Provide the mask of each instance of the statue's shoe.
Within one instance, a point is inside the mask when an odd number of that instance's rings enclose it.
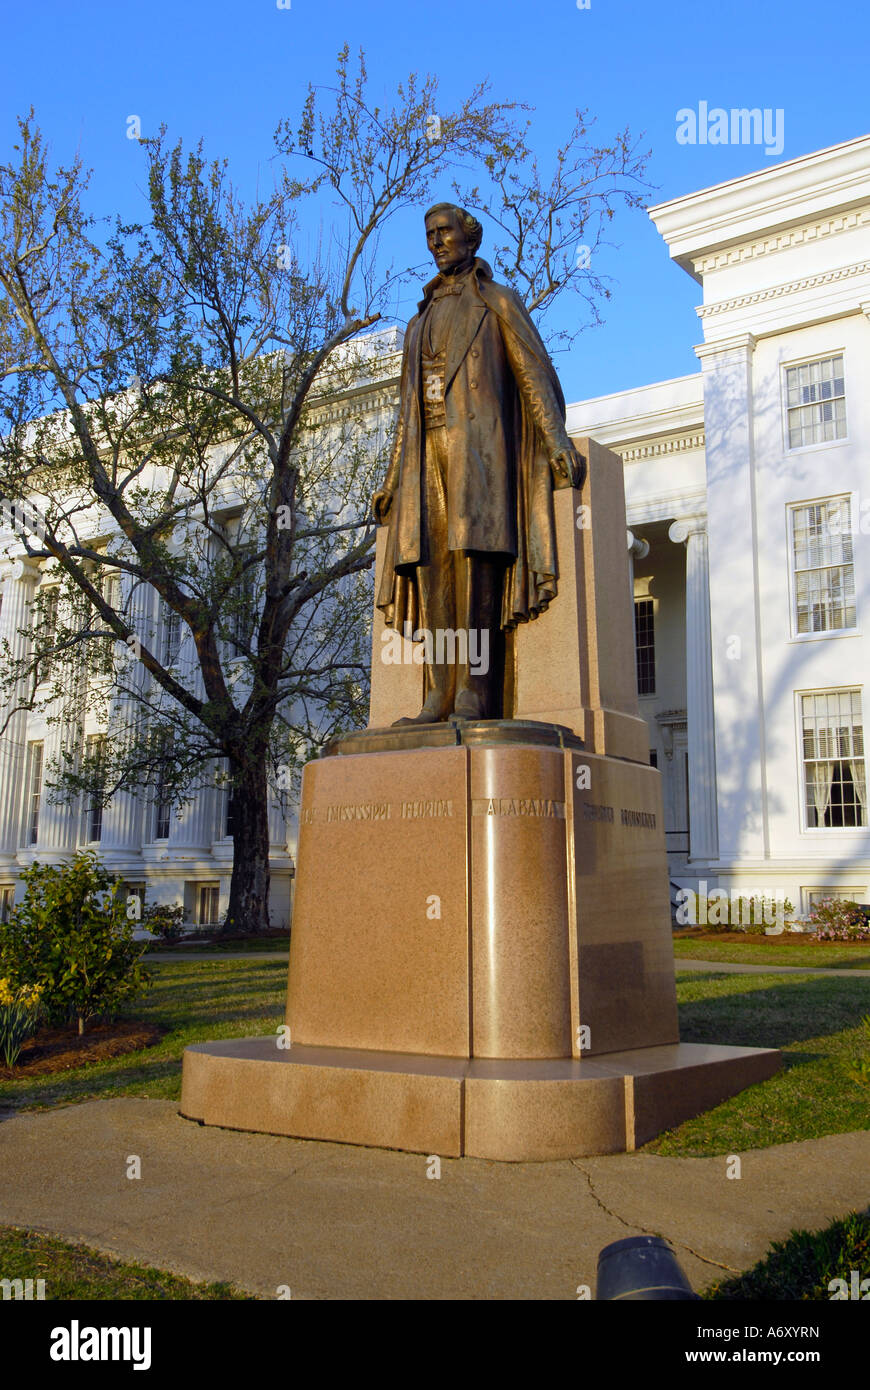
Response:
[[[427,701],[423,706],[419,714],[413,717],[404,717],[394,721],[392,727],[423,725],[445,722],[449,712],[439,705],[430,706]]]
[[[461,719],[480,720],[485,719],[485,711],[483,701],[474,693],[470,691],[464,691],[457,698],[454,706],[453,717]]]

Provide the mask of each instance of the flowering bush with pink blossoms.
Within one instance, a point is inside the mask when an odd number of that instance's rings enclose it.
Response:
[[[839,940],[843,941],[870,940],[870,908],[849,900],[826,899],[816,905],[808,916],[815,929],[813,934],[816,940]]]

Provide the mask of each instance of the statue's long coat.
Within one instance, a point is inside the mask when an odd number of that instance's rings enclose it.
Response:
[[[505,574],[501,621],[503,629],[537,616],[556,594],[557,571],[550,457],[571,445],[565,429],[565,401],[546,349],[517,293],[493,281],[490,266],[478,257],[454,309],[446,358],[445,392],[448,468],[448,548],[501,553],[514,557]],[[403,631],[407,623],[416,629],[418,613],[414,567],[424,559],[425,536],[421,532],[421,477],[424,443],[421,356],[421,336],[424,313],[439,276],[425,287],[423,298],[405,333],[398,428],[384,487],[393,492],[385,562],[377,602],[389,624]]]

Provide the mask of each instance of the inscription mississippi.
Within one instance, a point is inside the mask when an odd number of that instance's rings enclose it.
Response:
[[[334,821],[371,821],[391,819],[392,805],[388,802],[373,802],[354,804],[334,804],[325,808],[325,819],[327,823]]]
[[[301,820],[303,824],[330,824],[346,822],[364,822],[410,820],[433,818],[449,818],[454,816],[454,805],[451,799],[428,799],[424,800],[408,800],[397,803],[391,802],[341,803],[314,808],[307,808],[302,814]]]

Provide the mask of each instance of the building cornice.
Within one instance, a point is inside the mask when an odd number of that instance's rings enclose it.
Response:
[[[745,240],[727,248],[696,258],[693,264],[700,277],[711,271],[726,268],[797,247],[807,245],[849,231],[857,230],[870,224],[870,208],[861,208],[850,212],[809,222],[749,241]]]
[[[870,207],[870,136],[863,136],[658,205],[648,210],[650,217],[668,245],[672,256],[693,278],[701,280],[703,262],[709,270],[718,265],[717,254],[773,241],[773,245],[751,255],[788,248],[772,235],[796,228],[808,228],[831,225],[825,234],[850,229],[843,215]]]
[[[870,272],[870,260],[865,260],[837,269],[806,276],[777,285],[697,307],[696,311],[701,319],[705,319],[786,296],[856,277]]]
[[[308,416],[308,424],[313,427],[352,419],[360,421],[361,407],[371,412],[383,409],[396,410],[399,402],[399,380],[395,377],[386,382],[378,382],[321,402],[312,400]]]
[[[622,458],[624,465],[697,449],[703,449],[705,444],[704,430],[700,429],[681,435],[649,440],[620,447],[616,445],[608,446]]]

